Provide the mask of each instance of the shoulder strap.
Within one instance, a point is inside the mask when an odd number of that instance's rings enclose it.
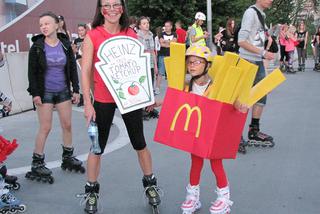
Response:
[[[263,27],[264,31],[266,31],[265,25],[265,21],[260,11],[255,7],[250,7],[255,10],[258,16],[258,18],[260,22]]]

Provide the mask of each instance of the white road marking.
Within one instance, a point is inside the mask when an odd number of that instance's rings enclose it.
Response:
[[[125,124],[124,124],[123,120],[116,116],[115,116],[113,120],[113,124],[115,125],[119,128],[120,132],[118,137],[113,141],[108,143],[103,155],[110,153],[123,147],[129,143],[130,141],[127,132],[123,130],[126,130]],[[29,166],[21,167],[10,169],[8,169],[8,174],[11,175],[18,175],[27,173],[31,169],[31,165]],[[55,161],[47,162],[45,166],[51,169],[57,168],[61,166],[61,160],[59,160]],[[87,157],[89,153],[85,153],[77,156],[76,157],[83,162],[87,160]],[[73,107],[73,111],[83,112],[83,108]]]

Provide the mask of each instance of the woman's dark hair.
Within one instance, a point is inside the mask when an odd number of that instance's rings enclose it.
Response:
[[[92,24],[92,28],[95,28],[104,24],[104,17],[101,13],[101,0],[97,0],[97,3],[95,15]],[[120,19],[119,23],[121,27],[121,31],[126,30],[129,28],[129,17],[127,11],[126,5],[124,0],[121,0],[122,8],[123,8],[123,12],[120,18]]]
[[[230,36],[234,35],[235,31],[235,20],[231,18],[230,17],[227,21],[226,27],[226,31],[228,35],[229,36]],[[234,22],[234,26],[232,28],[232,22]]]
[[[46,12],[41,14],[39,17],[40,18],[47,16],[52,17],[55,21],[55,23],[59,23],[59,19],[57,15],[50,11],[48,11]]]
[[[79,23],[78,25],[78,29],[80,27],[84,27],[82,28],[87,29],[87,25],[84,23]]]
[[[137,22],[137,26],[136,26],[139,30],[140,28],[139,27],[141,24],[142,20],[146,19],[150,24],[150,18],[145,16],[141,16],[138,20]]]
[[[65,32],[67,35],[67,30],[66,23],[63,16],[61,15],[59,15],[58,18],[59,21],[63,21],[63,25],[62,28]]]

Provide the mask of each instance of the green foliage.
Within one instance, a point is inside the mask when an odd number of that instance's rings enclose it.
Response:
[[[151,18],[151,28],[154,29],[159,26],[163,26],[166,20],[170,20],[174,22],[180,19],[184,24],[184,28],[193,23],[195,12],[200,11],[206,14],[207,12],[207,1],[203,0],[127,0],[128,6],[129,14],[135,16],[147,16]],[[236,20],[236,24],[239,24],[242,18],[244,11],[251,5],[255,4],[256,0],[211,0],[212,4],[212,16],[213,34],[217,31],[219,24],[225,25],[228,18],[233,18]],[[288,23],[295,23],[298,14],[307,0],[274,0],[272,8],[265,11],[267,15],[266,24]],[[319,4],[319,0],[311,0],[318,4]]]
[[[151,25],[152,29],[153,29],[159,26],[163,26],[165,21],[170,20],[174,22],[180,19],[184,23],[184,27],[187,27],[188,24],[192,23],[195,12],[195,6],[196,0],[138,0],[128,0],[128,5],[129,15],[138,17],[143,16],[147,16],[151,18]]]

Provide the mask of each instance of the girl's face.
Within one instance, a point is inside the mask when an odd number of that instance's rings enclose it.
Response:
[[[86,30],[83,26],[79,26],[78,29],[78,34],[80,37],[84,37],[86,34]]]
[[[64,24],[64,21],[63,20],[59,20],[58,26],[60,26],[58,27],[62,29]]]
[[[188,72],[192,75],[190,76],[196,76],[202,74],[205,69],[206,65],[206,63],[205,59],[195,56],[188,56],[187,61],[186,59],[187,68]]]
[[[304,23],[300,23],[299,28],[299,30],[304,30],[305,28],[305,27]]]
[[[44,16],[39,19],[40,30],[43,35],[47,37],[48,36],[53,35],[51,34],[57,33],[58,25],[58,23],[56,23],[54,18],[50,16]]]
[[[139,26],[139,29],[146,31],[150,31],[149,30],[150,25],[148,20],[146,19],[142,19]]]
[[[116,24],[120,22],[119,21],[123,12],[123,8],[122,4],[120,0],[101,0],[101,13],[104,17],[106,21],[112,24]]]
[[[235,21],[233,19],[231,22],[231,28],[234,28],[235,26]]]

